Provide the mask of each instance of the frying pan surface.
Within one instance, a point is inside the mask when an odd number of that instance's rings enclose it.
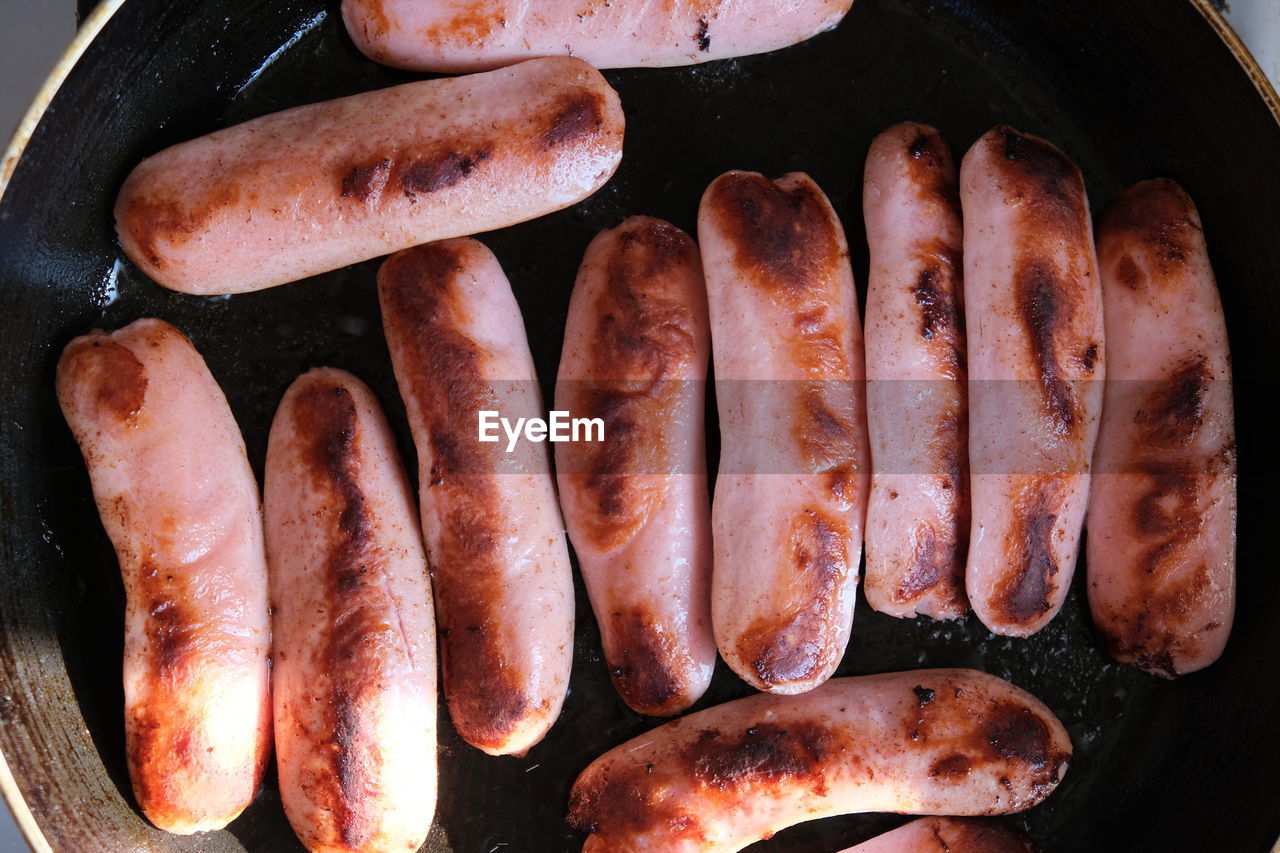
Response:
[[[977,666],[1040,696],[1068,725],[1077,753],[1064,783],[1043,805],[1010,819],[1050,850],[1266,851],[1280,834],[1275,764],[1280,760],[1280,684],[1273,651],[1280,647],[1280,577],[1265,546],[1277,509],[1270,373],[1276,363],[1280,301],[1280,123],[1220,33],[1205,4],[1166,0],[860,0],[838,30],[786,51],[692,68],[608,71],[629,120],[623,165],[605,189],[570,210],[481,237],[501,259],[523,309],[534,357],[549,400],[573,275],[589,238],[633,212],[661,216],[692,232],[699,196],[709,180],[729,168],[809,172],[830,195],[848,230],[857,279],[865,287],[867,261],[860,208],[861,168],[872,136],[904,118],[935,124],[959,153],[1001,121],[1055,141],[1082,166],[1096,213],[1126,184],[1161,174],[1184,183],[1200,207],[1225,306],[1235,365],[1240,470],[1239,606],[1235,631],[1220,663],[1171,684],[1116,665],[1100,651],[1086,613],[1081,570],[1063,613],[1028,641],[991,636],[973,617],[957,624],[894,620],[860,606],[840,676],[933,666]],[[194,298],[160,289],[125,261],[112,232],[111,205],[124,174],[142,157],[177,142],[274,110],[419,78],[365,61],[345,37],[336,3],[323,0],[128,0],[110,17],[52,100],[0,201],[0,573],[0,742],[15,791],[56,851],[302,851],[283,817],[272,774],[257,801],[226,831],[182,839],[154,830],[136,813],[125,770],[120,673],[123,595],[112,551],[97,519],[84,466],[53,398],[53,371],[60,349],[76,334],[149,316],[165,317],[190,335],[228,395],[259,476],[272,412],[289,381],[313,365],[345,367],[369,382],[388,409],[408,463],[414,458],[381,332],[371,262],[275,289],[228,298]],[[580,583],[574,676],[564,713],[547,739],[523,758],[488,758],[459,741],[441,707],[439,808],[427,851],[552,853],[579,849],[583,839],[562,822],[572,779],[598,754],[657,723],[626,710],[609,682]],[[903,822],[895,815],[832,818],[783,832],[751,850],[830,853]],[[752,692],[721,664],[701,708]]]

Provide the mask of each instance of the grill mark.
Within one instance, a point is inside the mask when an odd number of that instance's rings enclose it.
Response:
[[[541,138],[543,147],[549,149],[599,135],[604,127],[604,105],[602,96],[594,92],[575,92],[562,100],[549,126],[543,132]]]
[[[1203,355],[1197,355],[1178,367],[1169,379],[1158,383],[1144,401],[1144,406],[1135,414],[1135,421],[1142,429],[1147,446],[1162,448],[1186,448],[1194,442],[1204,422],[1206,398],[1212,376],[1207,357]]]
[[[687,747],[681,760],[700,784],[721,792],[738,789],[754,790],[800,782],[815,795],[826,796],[828,788],[824,764],[839,749],[840,739],[828,727],[812,723],[798,722],[785,726],[774,724],[757,724],[738,734],[709,729]]]
[[[840,518],[809,508],[794,520],[785,550],[788,576],[796,579],[789,585],[789,600],[777,608],[778,615],[757,617],[744,631],[738,643],[739,655],[764,683],[778,685],[809,679],[824,669],[840,650],[830,645],[832,620],[838,609],[838,590],[848,575],[848,530]]]
[[[646,608],[640,607],[611,614],[610,621],[611,630],[607,639],[607,657],[611,677],[619,693],[629,706],[643,713],[665,713],[675,701],[682,699],[685,685],[679,665],[684,662],[677,645],[668,638],[660,626],[659,615]]]
[[[1070,335],[1073,307],[1066,284],[1059,279],[1049,263],[1038,257],[1022,263],[1015,273],[1015,295],[1019,316],[1027,332],[1041,387],[1047,415],[1056,434],[1065,436],[1073,432],[1077,424],[1078,415],[1075,395],[1060,366],[1062,356],[1059,339]]]
[[[1015,624],[1029,623],[1051,609],[1050,599],[1056,588],[1053,578],[1059,571],[1053,545],[1053,535],[1066,489],[1061,479],[1051,476],[1038,478],[1020,492],[1015,505],[1015,520],[1007,539],[1005,552],[1010,558],[1010,571],[1005,571],[997,582],[990,604],[1001,620]]]
[[[416,158],[399,166],[397,180],[405,195],[412,200],[417,192],[428,193],[453,187],[469,176],[491,155],[485,148],[477,148],[467,153],[462,153],[452,150],[440,155]]]
[[[392,160],[384,158],[367,165],[355,165],[341,180],[341,198],[354,198],[361,202],[377,204],[391,174]]]
[[[483,249],[473,242],[461,240],[427,244],[391,256],[379,272],[379,288],[389,342],[404,353],[405,373],[399,377],[412,418],[427,435],[432,460],[421,491],[440,490],[435,500],[448,509],[442,513],[439,546],[431,556],[441,642],[441,662],[444,688],[453,723],[467,743],[486,749],[498,749],[536,707],[523,688],[523,675],[506,662],[497,605],[506,586],[503,542],[510,533],[503,528],[501,503],[493,480],[495,445],[481,445],[472,430],[480,409],[500,409],[493,386],[484,380],[484,355],[478,345],[461,331],[467,319],[460,275]]]

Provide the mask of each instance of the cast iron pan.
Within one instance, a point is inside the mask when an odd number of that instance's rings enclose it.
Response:
[[[1050,850],[1266,851],[1280,834],[1274,767],[1280,759],[1280,687],[1274,655],[1280,644],[1280,576],[1265,537],[1275,528],[1277,464],[1265,377],[1276,360],[1280,303],[1280,123],[1213,25],[1207,6],[1168,0],[859,0],[839,30],[775,54],[682,69],[609,71],[629,116],[624,164],[608,187],[573,209],[482,237],[501,259],[523,308],[533,353],[549,398],[573,274],[592,234],[635,212],[664,217],[692,231],[699,194],[712,178],[729,168],[810,172],[831,197],[848,230],[857,278],[865,284],[866,254],[860,210],[861,168],[873,135],[906,118],[936,124],[960,153],[988,128],[1003,121],[1057,142],[1083,169],[1097,211],[1128,183],[1160,174],[1182,181],[1200,205],[1225,305],[1236,371],[1240,471],[1239,618],[1223,659],[1206,671],[1169,683],[1114,665],[1099,649],[1084,606],[1083,571],[1060,617],[1029,641],[993,637],[972,617],[959,624],[893,620],[860,605],[841,675],[930,666],[975,666],[1010,680],[1044,699],[1069,727],[1077,752],[1066,781],[1042,806],[1010,819]],[[0,202],[0,513],[0,668],[0,746],[24,804],[54,850],[300,851],[280,808],[272,774],[258,800],[224,832],[183,839],[154,830],[139,816],[129,790],[122,743],[122,591],[112,551],[98,521],[83,463],[55,404],[52,375],[59,351],[73,335],[153,314],[189,333],[228,395],[260,475],[270,417],[287,383],[313,365],[343,366],[370,382],[388,409],[409,462],[414,458],[382,338],[371,262],[289,286],[227,299],[181,296],[154,285],[121,258],[109,212],[120,181],[142,155],[267,111],[415,79],[364,60],[345,36],[335,0],[128,0],[108,21],[53,100]],[[581,586],[572,692],[551,735],[524,758],[489,758],[459,741],[441,708],[439,805],[428,851],[554,853],[579,849],[583,838],[563,823],[570,782],[594,756],[657,723],[626,710],[609,683]],[[830,853],[903,822],[899,816],[840,817],[786,831],[752,850]],[[702,707],[752,692],[721,665]]]

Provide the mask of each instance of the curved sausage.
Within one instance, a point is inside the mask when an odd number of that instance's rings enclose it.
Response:
[[[593,193],[610,177],[620,161],[624,121],[617,95],[595,69],[578,59],[557,56],[467,78],[422,81],[282,111],[176,145],[142,161],[126,179],[114,207],[118,235],[128,257],[160,285],[185,292],[203,294],[251,291],[301,279],[428,241],[497,229],[566,207]]]
[[[126,754],[133,789],[144,815],[159,828],[182,835],[221,828],[238,815],[255,796],[271,746],[268,589],[257,483],[246,457],[243,439],[224,397],[198,352],[181,332],[158,319],[141,319],[114,333],[94,331],[69,343],[57,368],[57,397],[85,459],[102,522],[116,550],[126,595],[124,668]]]
[[[344,0],[342,10],[347,29],[359,50],[377,62],[405,69],[457,73],[493,68],[534,57],[560,54],[579,57],[600,68],[684,65],[775,50],[792,45],[836,26],[848,11],[853,0],[662,0],[584,0],[578,3],[496,0],[444,0],[426,3],[415,0]]]
[[[754,695],[678,719],[618,747],[593,762],[578,778],[571,793],[569,821],[577,829],[591,833],[582,850],[618,853],[730,853],[796,823],[833,815],[869,811],[977,815],[1027,810],[1050,794],[1065,773],[1072,752],[1068,734],[1052,712],[1031,695],[995,677],[971,670],[940,669],[835,679],[802,696]]]
[[[1166,678],[1201,669],[1220,657],[1232,625],[1235,600],[1236,467],[1231,369],[1224,318],[1198,212],[1190,197],[1172,180],[1143,181],[1120,195],[1100,221],[1098,242],[1109,347],[1108,381],[1088,517],[1088,590],[1093,619],[1112,656]]]
[[[701,696],[709,684],[716,657],[710,610],[711,534],[705,453],[704,391],[710,344],[705,292],[697,246],[684,232],[661,220],[633,216],[616,228],[599,233],[587,249],[571,299],[556,390],[556,409],[603,421],[603,441],[558,443],[556,457],[562,508],[595,613],[612,679],[625,703],[641,713],[668,715],[684,710]]]
[[[279,787],[286,815],[298,836],[312,853],[336,853],[417,850],[430,829],[436,798],[436,673],[435,634],[426,561],[411,494],[389,426],[372,392],[353,375],[334,369],[315,369],[298,378],[285,393],[272,423],[266,460],[264,509],[273,614],[273,693]]]
[[[972,519],[965,588],[975,613],[993,633],[1029,637],[1049,622],[1063,605],[1074,570],[1088,494],[1090,465],[1102,403],[1104,368],[1102,300],[1087,196],[1079,169],[1049,142],[1002,126],[981,137],[965,156],[960,172],[964,223],[965,306],[968,337]]]
[[[966,359],[962,281],[962,227],[955,167],[947,141],[933,127],[907,122],[886,130],[873,141],[867,159],[863,200],[870,259],[865,325],[868,426],[873,467],[866,527],[865,595],[872,608],[899,617],[927,615],[937,619],[957,619],[969,610],[963,582],[969,531]]]
[[[708,292],[722,451],[712,506],[714,557],[712,604],[714,630],[721,655],[734,671],[758,689],[791,694],[810,689],[831,676],[849,639],[856,592],[868,480],[862,345],[855,290],[843,230],[824,194],[807,175],[792,173],[773,183],[757,173],[728,172],[709,185],[700,205],[698,228]]]
[[[847,849],[842,853],[1035,853],[1035,848],[1023,834],[997,821],[944,817],[928,817],[912,821],[899,828]]]
[[[574,604],[572,575],[555,491],[544,446],[523,442],[518,453],[506,453],[505,442],[483,443],[478,440],[479,411],[495,411],[512,420],[542,415],[540,393],[520,311],[496,257],[476,240],[460,239],[424,245],[392,256],[379,269],[378,287],[385,331],[397,381],[418,452],[421,523],[432,572],[441,642],[443,685],[453,724],[465,741],[491,754],[522,754],[542,738],[559,714],[567,689],[572,655]]]

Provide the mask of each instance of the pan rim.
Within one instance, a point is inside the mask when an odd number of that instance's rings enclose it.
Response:
[[[101,0],[88,17],[81,23],[72,39],[57,60],[15,128],[0,159],[0,197],[1,201],[34,133],[61,87],[84,54],[126,0]],[[1214,31],[1250,79],[1276,123],[1280,126],[1280,94],[1239,35],[1210,0],[1187,0]],[[36,853],[55,853],[28,804],[14,776],[4,749],[0,743],[0,793],[24,838]],[[1280,853],[1280,839],[1276,840],[1271,853]]]

